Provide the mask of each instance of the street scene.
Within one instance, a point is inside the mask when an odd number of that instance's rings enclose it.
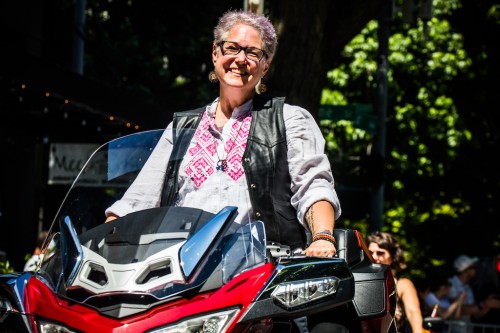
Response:
[[[0,54],[0,136],[3,149],[0,182],[0,333],[43,332],[177,332],[500,333],[500,225],[498,207],[500,182],[495,153],[500,148],[499,115],[494,106],[498,95],[500,6],[496,1],[432,0],[305,1],[295,0],[219,0],[207,2],[44,0],[34,3],[24,0],[0,4],[1,35],[6,47]]]

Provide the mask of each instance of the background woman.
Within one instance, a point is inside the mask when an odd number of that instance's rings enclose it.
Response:
[[[415,286],[411,280],[407,278],[398,276],[407,266],[404,254],[399,243],[394,236],[388,233],[378,231],[369,235],[367,239],[368,243],[368,248],[372,255],[374,260],[378,263],[390,266],[397,285],[398,300],[396,308],[396,318],[398,331],[405,333],[411,332],[418,333],[422,332],[422,317],[419,299]]]

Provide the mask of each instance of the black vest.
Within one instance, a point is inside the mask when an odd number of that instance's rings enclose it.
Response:
[[[249,189],[249,195],[254,211],[252,219],[261,220],[265,223],[267,241],[276,242],[290,246],[292,249],[305,248],[306,240],[305,230],[297,219],[297,213],[291,204],[291,182],[287,160],[287,151],[286,132],[283,115],[284,98],[271,98],[267,96],[257,95],[254,99],[253,104],[252,119],[246,148],[242,159],[242,163]],[[162,205],[170,205],[174,203],[178,188],[178,170],[203,113],[207,107],[175,113],[173,117],[174,139],[174,147],[168,164],[162,198]]]

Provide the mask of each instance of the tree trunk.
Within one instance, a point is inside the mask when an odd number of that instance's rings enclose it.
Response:
[[[378,18],[382,2],[391,0],[351,0],[347,1],[327,0],[306,1],[302,0],[273,0],[267,2],[270,12],[270,17],[276,28],[278,35],[278,48],[266,82],[271,93],[277,95],[286,97],[289,104],[299,105],[307,109],[317,120],[320,104],[321,92],[327,83],[326,77],[327,71],[333,69],[338,58],[343,48],[370,20]]]

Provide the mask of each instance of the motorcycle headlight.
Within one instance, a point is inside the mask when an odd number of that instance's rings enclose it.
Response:
[[[43,319],[39,319],[38,322],[39,328],[39,332],[42,333],[80,333],[80,331],[73,329],[70,328],[54,322],[50,322]]]
[[[303,305],[327,296],[335,294],[339,283],[339,279],[335,277],[326,277],[324,278],[319,278],[308,280],[297,281],[281,283],[276,288],[271,295],[279,304],[289,309]]]
[[[192,332],[209,333],[216,333],[225,332],[232,322],[239,309],[235,308],[208,314],[201,314],[201,315],[184,319],[178,323],[149,331],[149,333],[188,333]]]

